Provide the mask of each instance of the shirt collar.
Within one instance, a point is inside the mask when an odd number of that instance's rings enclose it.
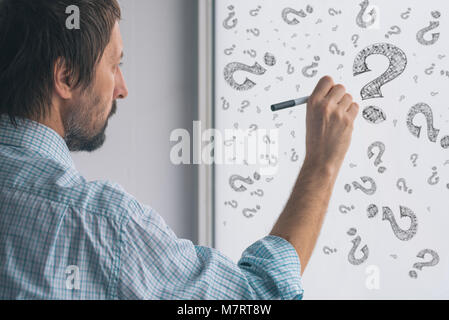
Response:
[[[47,158],[52,159],[69,167],[74,168],[74,164],[68,148],[63,138],[51,128],[37,122],[24,118],[16,117],[17,127],[16,129],[11,122],[9,116],[5,114],[0,114],[0,145],[9,145],[34,151]]]

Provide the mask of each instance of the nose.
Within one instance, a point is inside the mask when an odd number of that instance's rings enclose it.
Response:
[[[123,74],[120,68],[119,68],[117,73],[116,74],[116,83],[114,93],[114,99],[125,99],[128,95],[128,89],[125,82]]]

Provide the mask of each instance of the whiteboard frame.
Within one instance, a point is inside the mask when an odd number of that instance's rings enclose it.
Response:
[[[214,50],[214,41],[215,25],[214,20],[215,4],[215,0],[200,0],[198,3],[198,48],[199,54],[198,59],[198,79],[199,83],[198,88],[198,117],[203,129],[214,128],[215,123],[214,118],[214,114],[215,100],[214,95],[215,91]],[[215,247],[214,233],[214,211],[215,206],[214,195],[214,165],[200,164],[198,170],[198,244],[204,246]]]

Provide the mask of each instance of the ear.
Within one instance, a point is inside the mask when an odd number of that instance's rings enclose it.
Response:
[[[62,58],[58,58],[55,63],[54,70],[54,88],[55,92],[61,99],[66,100],[72,98],[72,88],[70,84],[69,75],[65,62]]]

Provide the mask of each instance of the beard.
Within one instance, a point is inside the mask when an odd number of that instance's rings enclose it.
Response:
[[[101,98],[93,94],[93,92],[89,90],[87,97],[80,98],[78,102],[69,106],[63,120],[63,124],[65,131],[64,139],[70,152],[77,152],[81,151],[92,152],[100,148],[104,143],[106,139],[105,131],[108,125],[108,120],[116,113],[117,107],[116,99],[113,101],[111,110],[105,122],[99,129],[95,129],[96,126],[91,123],[100,116],[97,114],[106,109],[104,105],[101,105]]]

